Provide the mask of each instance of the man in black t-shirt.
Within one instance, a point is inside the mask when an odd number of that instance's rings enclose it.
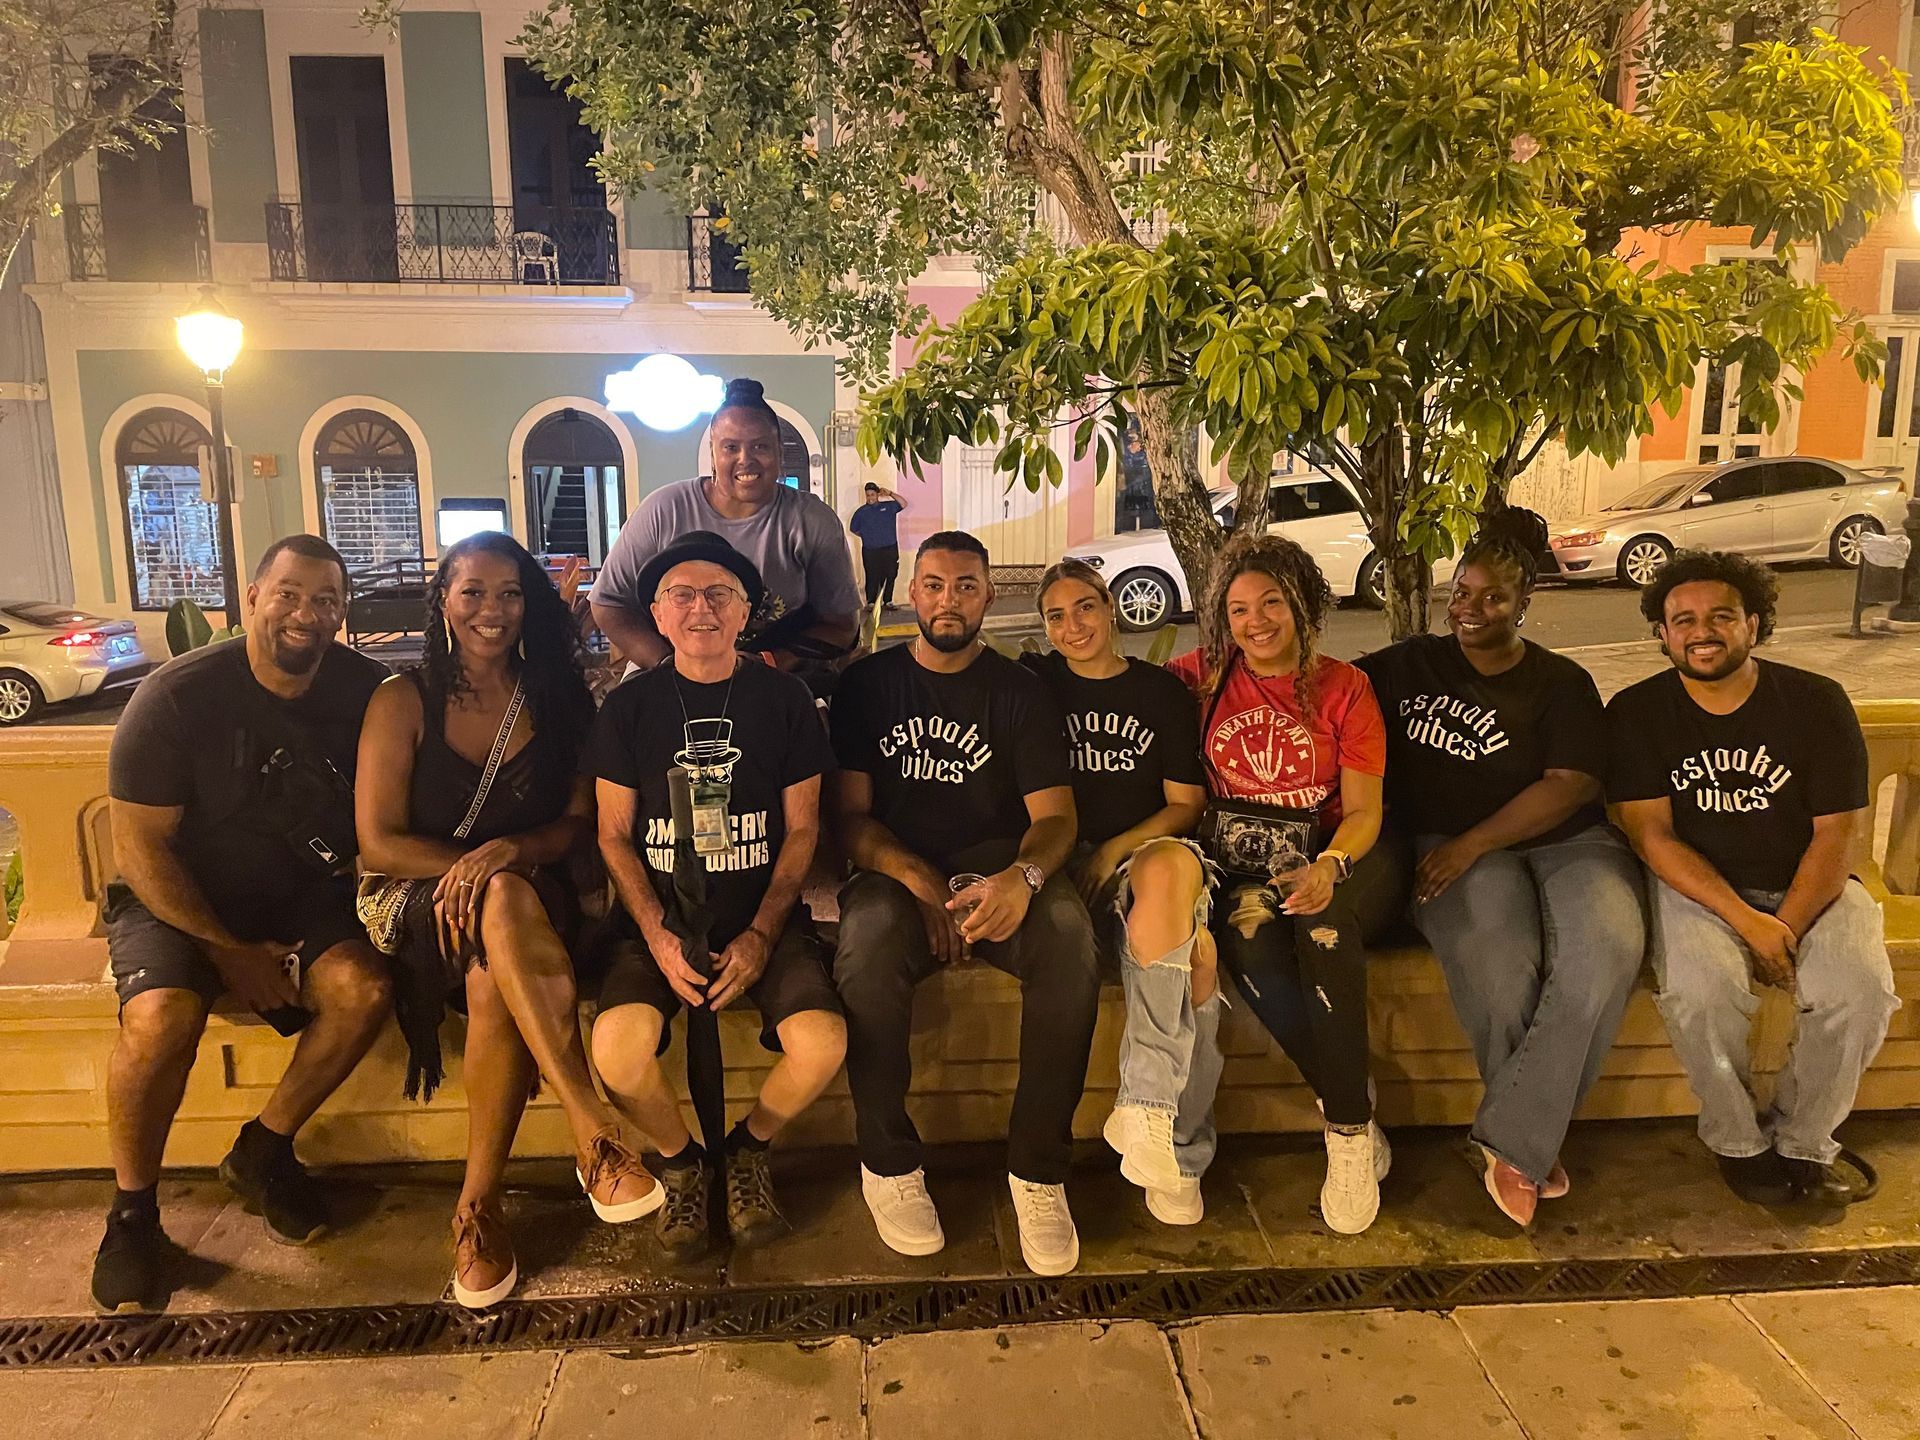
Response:
[[[1693,551],[1674,557],[1645,589],[1641,604],[1675,669],[1621,691],[1609,705],[1609,798],[1615,816],[1652,874],[1653,952],[1661,1012],[1701,1105],[1699,1131],[1731,1188],[1745,1199],[1773,1204],[1806,1197],[1849,1198],[1829,1170],[1841,1151],[1832,1133],[1852,1108],[1859,1081],[1884,1039],[1896,999],[1878,905],[1847,868],[1856,825],[1868,802],[1866,749],[1858,722],[1842,688],[1823,676],[1754,658],[1750,652],[1771,633],[1776,582],[1766,569],[1740,556]],[[1799,1013],[1797,1038],[1767,1115],[1756,1117],[1747,1055],[1754,981],[1793,993]]]
[[[386,668],[333,641],[345,615],[348,583],[342,558],[324,540],[296,534],[269,547],[247,590],[247,634],[170,661],[141,685],[115,731],[109,757],[109,797],[117,880],[108,889],[104,916],[121,1023],[108,1078],[109,1138],[117,1189],[93,1272],[92,1297],[106,1312],[145,1308],[163,1299],[168,1243],[160,1225],[156,1189],[165,1145],[212,1003],[229,990],[285,1034],[302,1033],[286,1073],[258,1117],[245,1125],[219,1171],[279,1241],[304,1245],[327,1225],[323,1196],[294,1156],[293,1136],[366,1054],[391,1007],[389,972],[354,915],[353,778],[361,718]]]
[[[683,1004],[721,1009],[744,993],[761,1013],[763,1045],[781,1053],[752,1109],[727,1138],[727,1212],[736,1245],[768,1239],[784,1225],[772,1189],[767,1150],[776,1133],[811,1104],[841,1068],[847,1032],[807,907],[798,900],[818,839],[822,776],[834,767],[828,738],[804,681],[736,652],[736,642],[764,587],[757,569],[716,534],[691,532],[651,559],[640,573],[641,593],[653,596],[652,617],[671,648],[667,661],[626,681],[609,696],[597,720],[589,762],[596,781],[601,852],[637,934],[620,947],[602,986],[593,1037],[595,1065],[610,1096],[659,1149],[668,1197],[657,1225],[662,1247],[678,1262],[706,1249],[709,1160],[688,1130],[659,1061],[671,1018]],[[687,767],[694,790],[697,845],[704,818],[715,818],[704,854],[714,975],[708,983],[689,965],[663,898],[671,896],[676,841],[667,771]]]
[[[968,950],[1022,981],[1021,1065],[1009,1136],[1009,1178],[1025,1259],[1038,1273],[1061,1274],[1078,1264],[1078,1239],[1065,1197],[1073,1115],[1084,1086],[1098,995],[1094,939],[1087,911],[1063,870],[1076,836],[1075,812],[1062,720],[1036,677],[982,645],[977,637],[993,595],[985,547],[970,534],[948,531],[931,536],[919,547],[909,591],[921,632],[913,642],[867,658],[847,670],[831,707],[841,839],[858,872],[844,889],[834,975],[849,1016],[848,1075],[856,1109],[864,1194],[883,1241],[901,1254],[932,1255],[945,1245],[939,1219],[925,1188],[920,1138],[905,1108],[911,1077],[909,1045],[914,987],[942,964],[958,962]],[[968,873],[980,879],[956,896],[949,881]]]

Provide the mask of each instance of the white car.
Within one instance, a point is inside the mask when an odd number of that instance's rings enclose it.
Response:
[[[52,602],[0,599],[0,726],[19,724],[35,716],[44,705],[89,697],[106,690],[135,684],[154,669],[131,622],[106,620]]]
[[[1864,472],[1835,461],[1797,456],[1755,458],[1675,470],[1647,483],[1599,513],[1552,525],[1550,544],[1553,566],[1542,571],[1569,580],[1615,580],[1643,587],[1676,550],[1689,548],[1731,551],[1769,562],[1822,559],[1849,569],[1859,564],[1861,532],[1886,533],[1899,529],[1906,514],[1909,487],[1904,479],[1888,471]]]
[[[1356,493],[1342,478],[1311,470],[1302,473],[1273,476],[1269,493],[1269,531],[1295,541],[1315,559],[1337,599],[1356,598],[1373,607],[1382,605],[1381,566],[1369,537]],[[1149,631],[1193,610],[1193,598],[1168,536],[1160,528],[1116,534],[1075,548],[1069,554],[1098,568],[1113,592],[1120,628],[1130,632]],[[1228,525],[1234,491],[1217,489],[1210,494],[1215,518]],[[1455,562],[1449,558],[1435,566],[1436,584],[1449,579]]]

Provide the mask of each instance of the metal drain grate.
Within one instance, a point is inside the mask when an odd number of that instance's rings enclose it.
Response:
[[[1920,1283],[1920,1246],[1838,1251],[1647,1259],[1545,1261],[1333,1269],[1275,1269],[857,1283],[781,1288],[728,1288],[510,1302],[479,1316],[449,1304],[118,1317],[50,1317],[0,1321],[0,1370],[458,1354],[514,1350],[584,1348],[646,1349],[722,1340],[811,1340],[845,1335],[868,1339],[907,1333],[1052,1322],[1139,1320],[1173,1323],[1217,1315],[1380,1309],[1445,1310],[1468,1305],[1708,1296],[1747,1292]]]

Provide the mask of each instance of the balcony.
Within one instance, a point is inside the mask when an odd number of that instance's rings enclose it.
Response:
[[[616,285],[620,283],[619,243],[614,218],[606,209],[454,203],[358,206],[271,201],[266,206],[270,273],[273,280],[301,282],[407,282],[526,285]]]
[[[750,292],[749,276],[741,260],[741,249],[727,239],[722,229],[716,228],[717,216],[703,215],[688,216],[688,290],[696,293],[745,294]]]
[[[98,204],[70,204],[63,207],[70,281],[206,282],[212,279],[207,209],[190,203],[144,204],[132,215],[106,211]]]

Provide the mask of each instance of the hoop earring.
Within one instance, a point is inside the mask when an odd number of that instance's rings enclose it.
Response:
[[[454,650],[454,642],[451,629],[450,620],[443,616],[443,626],[448,653],[452,654]]]
[[[524,662],[526,658],[526,652],[524,639],[524,635],[517,641],[516,648],[517,654],[519,659]]]

